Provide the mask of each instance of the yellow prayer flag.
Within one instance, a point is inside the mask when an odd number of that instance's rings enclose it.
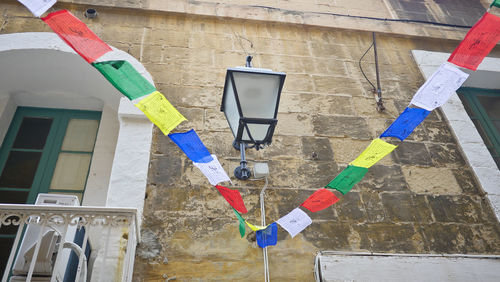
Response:
[[[263,226],[253,225],[249,223],[249,222],[245,220],[245,223],[254,231],[262,230],[267,228],[267,226]]]
[[[369,146],[352,162],[350,164],[354,166],[360,167],[369,168],[395,149],[398,146],[387,143],[379,138],[373,140]]]
[[[159,91],[155,91],[139,101],[135,106],[139,108],[150,120],[152,122],[166,135],[178,125],[187,119],[174,108],[170,103]]]

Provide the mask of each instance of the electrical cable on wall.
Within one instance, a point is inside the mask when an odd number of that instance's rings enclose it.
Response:
[[[364,71],[361,64],[362,61],[365,56],[373,46],[374,45],[373,42],[372,43],[369,47],[364,53],[358,62],[359,67],[362,73],[362,74],[367,81],[372,87],[374,89],[371,91],[376,92],[376,88],[374,84],[369,80]]]
[[[372,87],[372,92],[375,96],[375,98],[377,105],[377,110],[380,111],[384,111],[385,109],[382,98],[382,93],[380,85],[380,77],[378,67],[378,58],[375,33],[372,33],[373,37],[372,43],[364,53],[358,62],[358,65],[363,76]],[[377,82],[377,86],[376,86],[369,80],[362,67],[361,63],[363,59],[372,47],[374,49],[375,63],[375,69]]]
[[[357,16],[346,14],[331,13],[325,12],[320,12],[304,11],[302,12],[298,12],[303,14],[305,13],[322,15],[326,15],[344,17],[352,18],[365,19],[389,22],[397,22],[414,23],[427,24],[447,27],[462,28],[468,28],[466,29],[472,28],[472,26],[464,25],[459,25],[443,23],[430,21],[419,20],[403,19],[393,19],[373,17],[363,16]],[[250,7],[258,8],[262,8],[281,11],[285,13],[297,13],[297,11],[290,10],[268,6],[254,5],[249,6]]]

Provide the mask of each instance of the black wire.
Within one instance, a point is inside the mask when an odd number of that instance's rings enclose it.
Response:
[[[345,14],[329,13],[325,12],[321,12],[301,11],[302,12],[273,7],[257,5],[251,5],[248,7],[263,8],[271,10],[277,10],[282,11],[289,14],[303,14],[305,13],[318,14],[345,17],[364,19],[376,20],[380,21],[397,22],[418,23],[435,25],[440,26],[452,27],[459,28],[465,28],[470,29],[472,26],[450,24],[437,22],[419,20],[403,19],[392,19],[372,17],[362,16],[356,16]]]
[[[365,52],[360,59],[358,63],[360,69],[364,77],[373,88],[373,91],[376,92],[376,88],[373,83],[369,80],[364,72],[361,64],[362,60],[364,57],[368,52],[374,45],[374,42],[372,42],[372,43],[368,49]]]

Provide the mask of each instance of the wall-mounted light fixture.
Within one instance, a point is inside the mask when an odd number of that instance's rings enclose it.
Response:
[[[235,169],[234,174],[238,179],[244,180],[250,178],[250,172],[245,159],[245,148],[263,149],[265,145],[271,144],[272,138],[277,121],[277,116],[280,97],[286,74],[281,72],[274,72],[268,69],[253,68],[251,65],[252,56],[247,56],[245,67],[228,68],[227,71],[223,95],[221,106],[221,110],[225,115],[235,139],[233,145],[241,154],[241,159],[240,166]]]

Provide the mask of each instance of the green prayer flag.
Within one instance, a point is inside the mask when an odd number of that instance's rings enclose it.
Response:
[[[238,211],[237,211],[233,208],[234,211],[239,221],[239,231],[242,238],[244,237],[245,233],[245,221],[241,215],[240,215]]]
[[[157,89],[148,81],[127,61],[120,60],[118,61],[108,61],[95,63],[91,64],[116,88],[124,95],[131,100],[150,94]]]
[[[368,168],[360,167],[350,165],[342,171],[339,175],[329,183],[326,187],[336,189],[344,195],[351,190],[353,186],[359,182],[364,176],[368,170]]]
[[[494,0],[490,6],[490,7],[495,6],[500,8],[500,0]]]

